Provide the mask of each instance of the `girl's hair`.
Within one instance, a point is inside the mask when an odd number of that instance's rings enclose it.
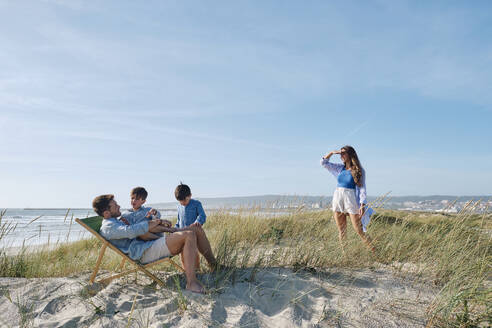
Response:
[[[349,158],[349,163],[348,163],[351,169],[351,173],[355,183],[360,187],[362,186],[362,167],[359,160],[356,152],[354,148],[348,145],[345,146],[341,148],[341,149],[346,151]]]

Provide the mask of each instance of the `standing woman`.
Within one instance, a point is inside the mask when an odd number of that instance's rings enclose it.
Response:
[[[338,151],[333,151],[324,156],[321,161],[321,165],[330,171],[337,179],[337,187],[333,195],[332,208],[339,232],[339,237],[341,244],[346,236],[347,214],[349,215],[353,226],[356,232],[373,252],[374,248],[371,243],[371,239],[364,232],[368,222],[371,213],[366,213],[366,195],[365,172],[361,165],[356,152],[354,148],[348,145],[343,147]],[[340,154],[343,164],[331,163],[329,158],[334,154]]]

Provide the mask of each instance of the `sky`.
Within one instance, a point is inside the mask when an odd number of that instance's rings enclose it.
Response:
[[[368,195],[483,195],[492,195],[492,3],[488,1],[170,1],[0,1],[0,207],[90,207],[94,196],[111,192],[122,206],[128,206],[131,187],[143,186],[149,191],[148,203],[174,201],[174,187],[181,182],[189,184],[195,197],[221,197],[272,194],[295,195],[332,195],[337,181],[318,163],[324,154],[348,144],[355,148],[366,171]]]

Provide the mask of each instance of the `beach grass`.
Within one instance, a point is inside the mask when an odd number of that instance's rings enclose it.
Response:
[[[379,209],[370,224],[369,233],[377,250],[374,254],[363,244],[350,226],[342,251],[332,213],[328,210],[314,211],[299,209],[276,217],[266,218],[253,209],[245,209],[233,214],[228,210],[216,211],[209,215],[205,228],[217,258],[228,269],[211,276],[215,277],[211,284],[217,292],[235,282],[236,270],[249,268],[251,282],[255,279],[255,274],[260,268],[281,267],[317,272],[332,268],[359,269],[366,268],[391,267],[398,273],[437,287],[441,290],[427,310],[429,326],[479,327],[490,324],[492,297],[490,278],[492,252],[491,248],[492,214],[476,214],[474,209],[479,204],[471,202],[461,213],[453,214],[398,211]],[[38,249],[23,248],[16,254],[10,254],[4,249],[0,249],[0,277],[66,277],[90,272],[94,267],[101,244],[95,239],[87,239],[74,242],[43,246]],[[121,258],[108,250],[102,264],[102,270],[118,270]],[[0,216],[0,238],[16,228]],[[174,271],[170,266],[158,266],[159,270]],[[202,262],[202,271],[206,271],[206,265]]]

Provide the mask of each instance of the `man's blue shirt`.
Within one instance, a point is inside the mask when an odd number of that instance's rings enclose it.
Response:
[[[110,218],[108,219],[103,219],[100,234],[106,239],[123,252],[129,255],[130,258],[134,260],[139,260],[142,256],[145,250],[152,246],[155,240],[145,241],[137,238],[138,236],[148,232],[148,221],[146,220],[139,222],[139,223],[127,225],[115,218]]]
[[[189,226],[195,222],[199,222],[202,226],[206,220],[206,215],[200,201],[192,199],[190,201],[186,207],[180,204],[177,205],[178,217],[177,222],[175,226],[177,228],[183,228]]]

